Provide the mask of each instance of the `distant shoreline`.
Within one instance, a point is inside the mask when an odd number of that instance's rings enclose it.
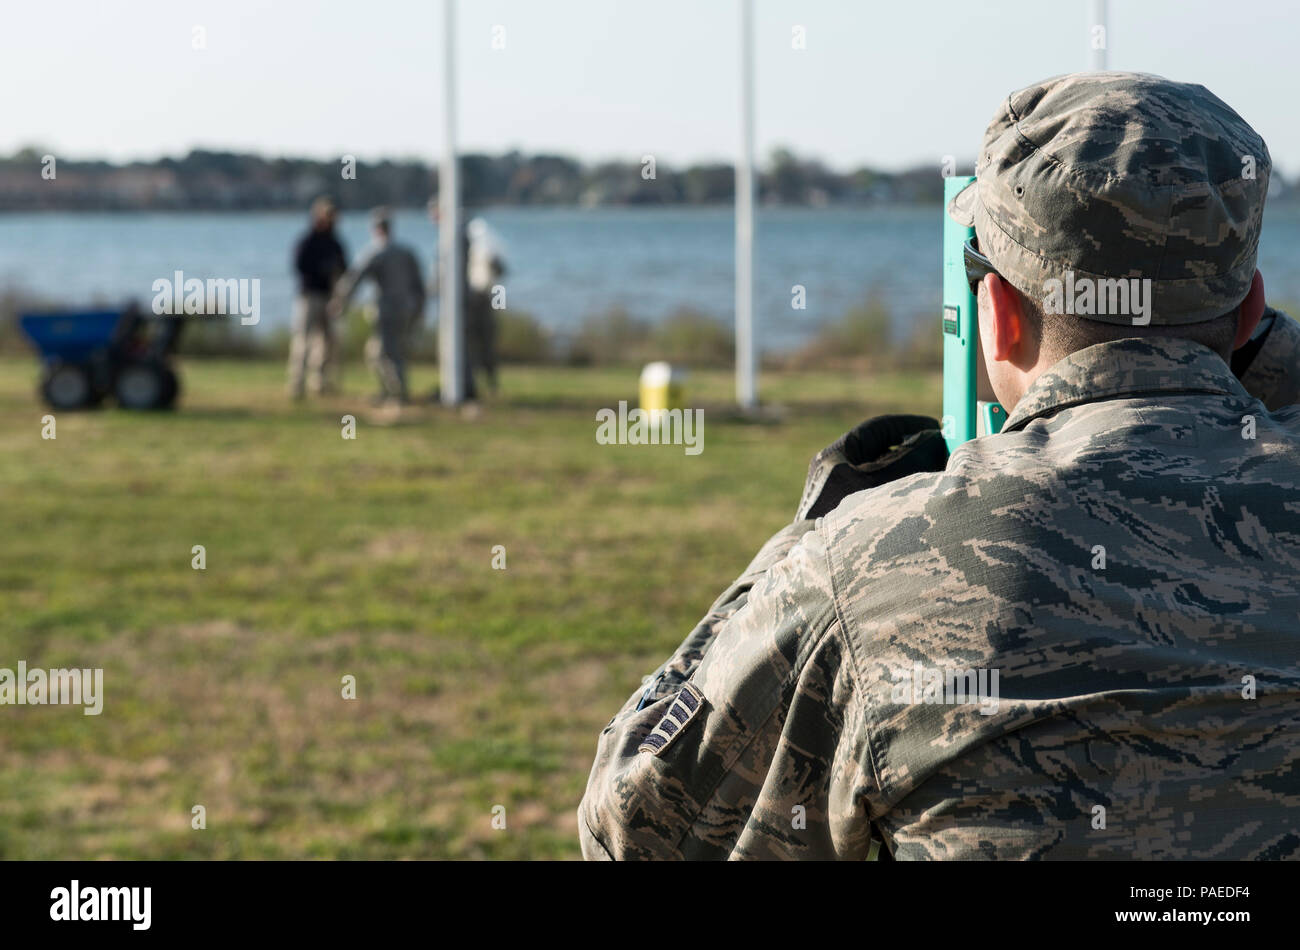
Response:
[[[345,154],[335,161],[194,149],[184,156],[116,164],[105,161],[65,159],[36,145],[0,159],[0,212],[57,210],[76,211],[243,211],[304,209],[317,195],[330,194],[343,210],[366,209],[379,205],[423,209],[438,190],[438,167],[414,159],[365,162]],[[568,156],[511,152],[495,155],[466,153],[459,158],[461,200],[466,207],[544,207],[706,206],[729,205],[734,201],[735,171],[729,162],[707,162],[675,167],[646,155],[623,161],[582,162]],[[944,174],[967,173],[973,164],[942,156],[932,164],[894,171],[863,167],[844,172],[828,169],[820,160],[800,157],[787,148],[776,148],[758,165],[757,193],[761,203],[815,207],[941,203]]]

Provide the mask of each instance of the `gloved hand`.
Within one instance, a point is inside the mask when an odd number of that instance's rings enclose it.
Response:
[[[929,417],[913,415],[884,415],[865,421],[813,458],[795,520],[820,517],[835,509],[847,495],[919,472],[943,471],[948,459],[947,447],[938,421]]]

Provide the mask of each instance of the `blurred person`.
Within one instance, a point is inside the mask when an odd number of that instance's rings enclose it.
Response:
[[[376,374],[380,389],[375,402],[408,401],[406,366],[409,337],[422,318],[426,297],[422,274],[416,256],[410,249],[391,240],[392,225],[388,209],[380,208],[372,212],[372,243],[355,266],[340,278],[330,309],[333,315],[340,315],[361,283],[372,280],[378,291],[377,307],[373,315],[372,332],[366,346],[366,362]]]
[[[480,218],[472,218],[466,226],[464,246],[467,295],[465,299],[465,334],[467,371],[471,390],[476,389],[474,373],[481,369],[486,378],[489,391],[495,394],[498,388],[497,373],[497,325],[493,303],[493,288],[506,271],[503,259],[488,225]]]
[[[346,270],[346,257],[344,247],[335,235],[336,207],[329,197],[319,197],[311,205],[311,227],[294,248],[294,267],[298,276],[299,290],[291,320],[292,335],[288,370],[290,396],[300,400],[304,394],[304,383],[316,394],[337,391],[337,335],[327,305],[337,280]]]

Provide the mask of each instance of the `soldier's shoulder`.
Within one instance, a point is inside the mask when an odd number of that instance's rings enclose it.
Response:
[[[832,512],[826,516],[824,531],[830,540],[846,530],[863,531],[870,527],[886,530],[913,517],[937,498],[966,491],[972,483],[982,481],[1001,473],[1008,457],[990,444],[990,438],[965,443],[954,451],[944,471],[917,473],[849,496]],[[997,441],[1018,441],[998,435]]]
[[[820,530],[832,574],[842,576],[847,565],[880,562],[887,559],[899,544],[912,548],[925,542],[925,535],[933,522],[928,507],[950,487],[951,481],[946,471],[935,473],[919,473],[849,496],[835,509],[821,519]]]
[[[945,472],[917,473],[849,496],[835,509],[824,517],[824,533],[835,527],[865,522],[890,523],[904,516],[911,505],[923,502],[940,492]]]
[[[1051,460],[1042,451],[1045,434],[1018,432],[989,436],[964,443],[954,451],[944,471],[915,474],[851,496],[823,519],[822,532],[833,559],[855,560],[862,555],[875,562],[906,549],[935,544],[952,531],[968,528],[999,493],[997,488],[1009,474],[1033,480],[1051,477]]]

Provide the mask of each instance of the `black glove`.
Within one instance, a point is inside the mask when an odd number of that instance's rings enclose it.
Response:
[[[1249,394],[1264,403],[1267,409],[1274,411],[1300,401],[1300,325],[1286,314],[1271,307],[1266,307],[1258,329],[1248,342],[1231,355],[1231,368]]]
[[[835,509],[848,495],[916,473],[942,471],[948,462],[948,450],[937,419],[916,415],[884,415],[865,421],[813,458],[795,520],[820,517]]]

